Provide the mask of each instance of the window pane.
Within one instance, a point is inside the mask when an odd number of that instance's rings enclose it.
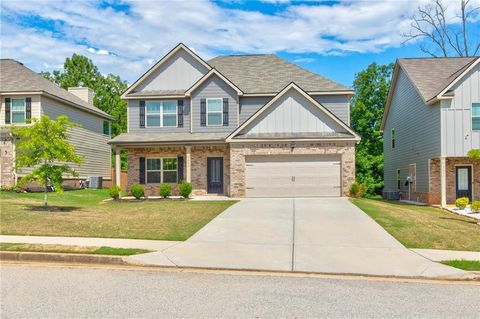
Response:
[[[161,160],[159,159],[147,159],[147,170],[160,170],[161,164],[160,166]]]
[[[157,115],[147,115],[147,126],[149,127],[156,126],[160,126],[160,116],[159,114]]]
[[[177,181],[177,172],[175,171],[164,171],[163,174],[163,183],[176,183]]]
[[[175,158],[167,158],[163,159],[163,170],[177,170],[177,159]]]
[[[176,114],[177,112],[177,102],[175,101],[163,101],[163,113],[166,114],[164,113]]]
[[[108,135],[110,134],[109,123],[108,121],[104,121],[103,124],[103,134]]]
[[[160,176],[161,178],[160,172],[147,172],[147,183],[160,183],[161,181]]]
[[[208,116],[208,125],[221,125],[222,123],[222,114],[220,113],[209,113]]]
[[[21,99],[12,99],[12,111],[24,111],[25,109],[25,100]]]
[[[160,113],[160,102],[146,102],[146,108],[147,114],[150,113]]]
[[[165,114],[164,112],[163,117],[163,126],[176,127],[177,125],[177,121],[176,114],[171,115],[169,114]]]
[[[472,116],[475,117],[480,117],[480,103],[473,103],[472,106]]]
[[[207,101],[207,112],[222,112],[222,99],[210,99],[208,100]]]
[[[23,112],[13,112],[12,115],[12,123],[25,123],[25,113]]]
[[[476,117],[478,118],[473,118],[472,121],[472,129],[475,130],[480,130],[480,117]]]

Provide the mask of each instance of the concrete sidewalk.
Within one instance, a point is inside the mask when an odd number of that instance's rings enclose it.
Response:
[[[476,261],[480,261],[480,252],[464,251],[443,250],[431,249],[410,249],[417,253],[430,260],[437,262],[448,260],[456,260],[460,259]]]

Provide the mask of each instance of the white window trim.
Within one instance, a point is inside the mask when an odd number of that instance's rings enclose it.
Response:
[[[176,103],[175,112],[175,117],[176,125],[174,126],[164,126],[163,111],[163,102],[166,100],[152,100],[150,101],[145,101],[145,114],[144,119],[146,128],[159,128],[157,127],[163,128],[161,127],[173,128],[178,127],[178,101],[174,99],[175,105]],[[158,127],[157,125],[151,126],[148,125],[148,109],[147,104],[156,102],[160,103],[160,109],[159,113],[155,113],[151,114],[152,115],[156,115],[158,114],[160,117],[160,124]],[[173,116],[173,113],[166,113],[168,114],[172,114]]]
[[[223,126],[223,99],[221,98],[207,98],[206,101],[206,126],[217,127]],[[221,111],[215,111],[209,112],[208,107],[208,102],[211,100],[220,100],[221,107]],[[209,113],[220,113],[221,115],[221,123],[219,124],[209,124],[209,120],[208,122],[209,117]]]
[[[473,113],[473,105],[475,104],[479,104],[480,106],[480,102],[474,102],[473,104],[472,102],[471,115],[472,113],[471,118],[472,131],[480,131],[480,127],[479,129],[474,129],[473,125],[473,121],[474,117],[476,120],[476,118],[480,119],[480,116],[474,116]]]
[[[27,124],[26,121],[26,99],[24,98],[11,98],[10,105],[10,124],[18,125]],[[14,114],[13,107],[13,101],[16,100],[23,100],[23,112],[24,118],[23,122],[19,123],[13,123],[13,112]]]
[[[390,145],[391,149],[395,149],[396,147],[396,131],[394,127],[391,131],[390,140]]]
[[[178,158],[176,157],[147,157],[145,160],[145,184],[151,185],[155,185],[164,184],[164,181],[163,172],[171,172],[175,171],[176,173],[176,178],[177,182],[173,182],[167,183],[165,184],[177,184],[178,182]],[[164,170],[163,167],[163,160],[165,159],[175,159],[177,162],[177,169],[175,170]],[[149,183],[148,180],[148,172],[160,172],[160,183]],[[153,159],[157,160],[158,158],[160,161],[160,170],[148,170],[148,160],[153,160]]]

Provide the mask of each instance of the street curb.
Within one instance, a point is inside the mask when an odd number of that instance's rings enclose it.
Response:
[[[55,253],[29,252],[0,251],[0,261],[29,261],[50,262],[73,263],[103,264],[126,265],[131,264],[123,260],[123,256],[94,255],[88,254],[77,254]]]

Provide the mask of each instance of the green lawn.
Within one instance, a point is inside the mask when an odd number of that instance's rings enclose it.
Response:
[[[465,260],[461,259],[463,260],[449,260],[443,261],[440,263],[468,271],[480,271],[480,261]]]
[[[88,254],[111,255],[115,255],[124,256],[140,254],[150,252],[152,251],[144,249],[124,248],[100,247],[70,246],[63,245],[43,244],[33,244],[11,243],[0,243],[0,251],[8,251],[31,252],[65,253]]]
[[[166,240],[186,240],[216,216],[237,201],[207,201],[171,200],[133,201],[129,202],[113,201],[104,201],[108,196],[108,190],[77,190],[66,191],[62,194],[49,193],[50,211],[44,211],[42,207],[43,193],[22,193],[0,192],[0,233],[6,235],[70,236],[151,239]]]
[[[444,211],[440,209],[430,207],[409,205],[397,202],[390,201],[363,199],[353,199],[352,202],[365,212],[390,233],[394,237],[407,247],[412,248],[446,249],[455,250],[480,251],[480,225],[477,225],[475,220]]]

